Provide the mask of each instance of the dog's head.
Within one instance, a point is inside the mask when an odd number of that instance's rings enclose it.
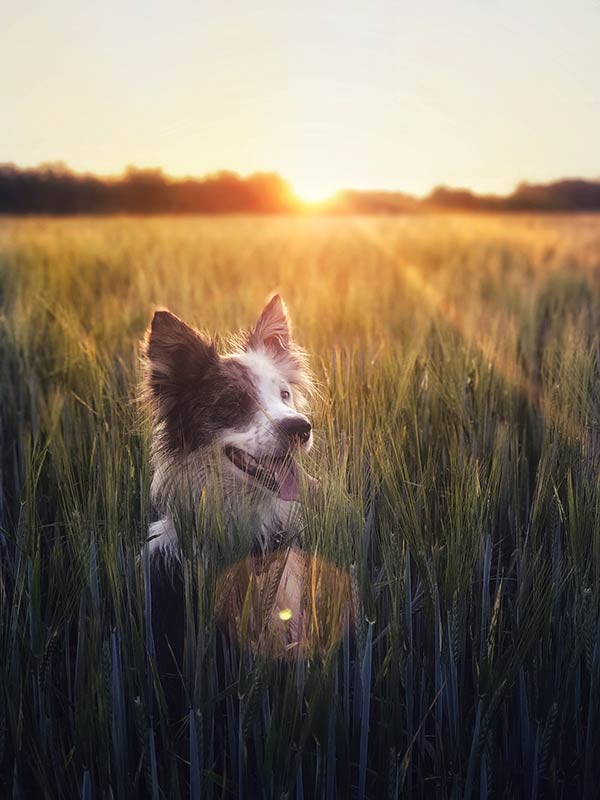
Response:
[[[150,405],[153,421],[153,447],[155,466],[155,495],[161,494],[161,483],[174,481],[178,465],[194,465],[199,470],[210,455],[218,455],[230,481],[273,495],[280,501],[294,501],[299,497],[299,469],[296,457],[300,450],[309,450],[312,444],[311,424],[303,411],[312,385],[304,353],[293,342],[289,317],[281,299],[276,295],[268,304],[253,327],[238,337],[235,351],[221,356],[212,342],[168,311],[156,311],[144,344],[144,395]]]

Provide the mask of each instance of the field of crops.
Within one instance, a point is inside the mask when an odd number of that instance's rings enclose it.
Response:
[[[600,218],[457,216],[367,217],[0,220],[0,796],[19,798],[348,798],[597,797],[600,774]],[[215,623],[214,592],[220,574],[241,555],[219,547],[211,558],[186,555],[185,620],[188,654],[180,674],[187,700],[175,719],[167,707],[148,641],[149,595],[141,549],[153,514],[149,498],[148,425],[135,400],[141,338],[156,306],[167,307],[194,325],[220,335],[251,324],[271,291],[278,290],[290,308],[297,340],[310,352],[320,391],[311,414],[316,435],[309,470],[321,480],[321,497],[305,516],[304,547],[350,578],[355,624],[310,659],[273,660],[226,637]]]

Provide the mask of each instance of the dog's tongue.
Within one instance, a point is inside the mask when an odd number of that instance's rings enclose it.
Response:
[[[291,462],[284,478],[280,486],[278,495],[282,500],[289,501],[295,501],[300,499],[300,488],[297,475],[299,467],[295,462]]]

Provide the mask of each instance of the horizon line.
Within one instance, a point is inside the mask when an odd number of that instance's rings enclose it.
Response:
[[[24,165],[11,161],[0,161],[0,170],[11,169],[22,172],[46,171],[81,178],[93,178],[103,181],[116,181],[125,179],[132,174],[157,174],[167,181],[205,181],[225,175],[230,175],[244,181],[260,176],[270,176],[279,178],[298,199],[302,200],[302,192],[296,190],[293,181],[276,169],[261,169],[248,172],[242,172],[226,167],[202,173],[173,174],[160,165],[149,165],[141,166],[130,163],[124,165],[120,172],[103,173],[90,170],[81,170],[70,167],[68,163],[61,159],[40,162],[34,165]],[[402,195],[408,198],[423,201],[439,190],[447,190],[453,192],[467,192],[479,198],[502,199],[508,198],[523,186],[534,186],[545,187],[564,182],[577,182],[600,183],[600,175],[590,176],[568,174],[545,180],[520,179],[513,186],[511,191],[504,193],[482,191],[467,185],[458,185],[445,182],[434,183],[427,192],[421,194],[398,188],[375,186],[370,187],[345,185],[341,186],[318,201],[308,201],[308,204],[318,206],[344,193],[376,193]]]

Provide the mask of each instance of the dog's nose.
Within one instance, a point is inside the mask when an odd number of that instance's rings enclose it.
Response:
[[[312,428],[310,422],[304,418],[300,417],[295,417],[282,421],[281,427],[283,431],[290,440],[296,439],[303,444],[309,441]]]

